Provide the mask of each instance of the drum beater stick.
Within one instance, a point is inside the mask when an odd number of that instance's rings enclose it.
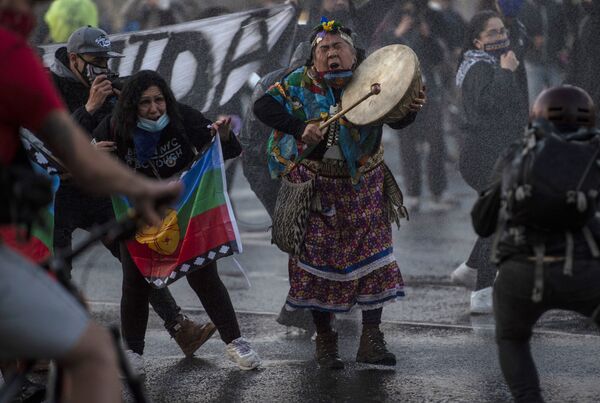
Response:
[[[351,105],[339,112],[332,116],[327,120],[319,125],[319,129],[323,129],[329,126],[333,122],[337,120],[344,115],[364,101],[370,97],[370,96],[379,94],[381,90],[381,87],[379,83],[373,83],[371,87],[370,91]]]

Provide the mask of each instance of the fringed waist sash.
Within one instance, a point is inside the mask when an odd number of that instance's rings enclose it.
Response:
[[[321,176],[336,178],[350,178],[350,174],[345,160],[324,158],[323,160],[310,160],[306,159],[302,160],[300,164],[308,168],[311,172],[316,173]],[[359,171],[364,174],[374,169],[383,163],[384,163],[384,152],[383,147],[380,147],[377,152],[370,157],[364,165],[359,168]]]
[[[386,211],[390,222],[395,222],[399,228],[401,218],[409,219],[408,211],[403,204],[403,195],[396,181],[394,176],[384,161],[384,150],[381,145],[377,152],[370,157],[365,164],[360,167],[359,171],[364,174],[383,165],[384,173],[384,194],[386,202]],[[333,159],[324,159],[320,161],[305,159],[300,163],[312,172],[324,177],[337,178],[350,178],[350,174],[345,160]]]

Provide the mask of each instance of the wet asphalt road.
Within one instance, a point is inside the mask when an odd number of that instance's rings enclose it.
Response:
[[[147,375],[146,387],[154,402],[164,402],[498,402],[511,401],[500,372],[493,337],[493,318],[486,316],[468,316],[469,293],[449,283],[449,273],[468,256],[475,238],[470,226],[469,210],[475,196],[459,177],[454,168],[450,168],[450,196],[461,203],[453,210],[445,213],[431,213],[425,196],[422,211],[411,215],[411,220],[394,233],[395,252],[406,283],[406,299],[385,308],[383,329],[391,351],[397,355],[398,365],[393,368],[367,366],[354,362],[359,335],[358,314],[342,315],[338,321],[341,356],[347,364],[344,371],[319,371],[313,359],[314,347],[309,335],[286,334],[286,328],[277,324],[275,318],[283,303],[287,290],[287,257],[270,244],[268,231],[259,227],[266,225],[267,215],[254,197],[240,171],[236,176],[231,196],[236,206],[245,252],[235,257],[248,276],[243,275],[232,257],[219,261],[219,269],[237,311],[243,334],[252,342],[264,361],[262,370],[246,372],[239,370],[224,357],[224,345],[216,335],[191,359],[184,359],[182,353],[164,330],[156,316],[151,317],[145,354]],[[600,346],[596,328],[584,318],[560,312],[551,312],[542,318],[532,343],[546,399],[550,402],[600,402],[599,360]],[[75,279],[92,303],[92,311],[104,323],[118,323],[121,273],[119,263],[100,246],[96,246],[75,262]],[[170,287],[179,304],[197,320],[207,320],[195,295],[185,281],[179,281]],[[388,137],[386,143],[386,160],[399,178],[399,165],[393,149],[397,146],[396,138]]]
[[[223,342],[215,334],[193,358],[186,358],[162,328],[160,320],[154,315],[148,331],[145,357],[147,374],[145,383],[149,396],[156,402],[465,402],[510,402],[510,395],[502,379],[496,356],[492,326],[481,325],[471,328],[385,323],[382,327],[391,350],[398,356],[397,367],[372,366],[354,363],[360,329],[358,323],[352,320],[338,320],[336,326],[340,336],[340,356],[347,363],[343,371],[319,370],[311,356],[315,346],[308,334],[286,334],[286,329],[276,323],[272,314],[239,313],[239,318],[243,332],[263,359],[262,369],[243,372],[225,358]],[[542,385],[548,402],[597,402],[600,395],[597,357],[600,352],[597,337],[541,331],[533,337],[532,348],[542,380]],[[92,308],[104,323],[118,321],[115,306],[95,304]],[[191,318],[201,322],[208,320],[203,312],[190,311]]]

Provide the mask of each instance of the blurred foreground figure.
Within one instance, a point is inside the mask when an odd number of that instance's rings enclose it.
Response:
[[[1,220],[3,224],[25,224],[32,221],[36,213],[50,202],[52,197],[50,187],[36,175],[27,160],[19,136],[19,128],[24,127],[35,132],[75,175],[76,179],[89,190],[102,194],[117,193],[126,194],[135,201],[137,210],[149,224],[160,220],[156,207],[157,200],[172,200],[179,194],[180,186],[152,181],[136,175],[107,155],[99,153],[90,145],[84,133],[68,116],[40,61],[26,41],[36,22],[31,9],[32,1],[22,0],[1,0],[0,6],[0,84],[0,172],[2,197]],[[79,302],[41,269],[0,242],[0,282],[3,286],[0,308],[0,359],[56,359],[66,376],[66,394],[75,402],[115,402],[121,399],[116,356],[110,333],[91,320]]]
[[[590,96],[578,87],[564,86],[550,89],[541,93],[534,104],[529,128],[524,138],[512,146],[499,161],[497,166],[498,178],[492,187],[481,195],[472,212],[474,227],[480,236],[489,236],[495,232],[493,252],[499,262],[498,273],[493,292],[497,342],[501,369],[516,402],[543,402],[536,368],[531,354],[529,342],[535,322],[549,309],[563,309],[577,312],[600,324],[600,253],[598,246],[600,235],[600,223],[596,216],[600,178],[598,164],[600,153],[600,133],[595,126],[596,109]]]

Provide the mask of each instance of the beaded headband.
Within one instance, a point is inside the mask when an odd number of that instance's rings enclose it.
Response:
[[[315,27],[318,32],[315,37],[311,44],[312,49],[313,48],[324,39],[327,34],[330,33],[338,35],[353,47],[355,47],[351,36],[341,30],[341,28],[344,28],[342,24],[334,20],[329,21],[326,17],[321,17],[320,24]]]

